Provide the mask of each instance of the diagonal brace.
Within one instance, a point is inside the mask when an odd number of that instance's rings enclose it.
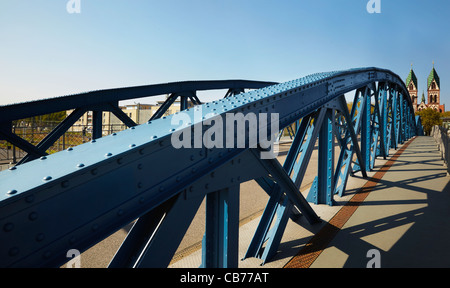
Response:
[[[260,154],[262,152],[262,148],[256,149],[250,149],[250,150],[259,162],[266,170],[276,180],[280,187],[285,192],[288,197],[299,210],[307,219],[310,224],[312,224],[320,222],[320,219],[312,208],[300,192],[292,180],[287,173],[276,159],[261,159]]]

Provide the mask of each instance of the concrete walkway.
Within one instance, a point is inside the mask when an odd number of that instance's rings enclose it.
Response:
[[[434,139],[430,137],[418,137],[412,141],[405,151],[401,154],[366,198],[326,248],[310,267],[366,267],[368,263],[373,265],[375,258],[379,258],[379,266],[383,268],[394,267],[450,267],[450,188],[448,176]],[[376,249],[375,254],[367,253],[372,249]]]
[[[239,268],[257,268],[307,267],[316,268],[366,267],[368,263],[382,267],[450,267],[450,188],[448,176],[434,139],[430,137],[418,137],[407,143],[398,151],[390,150],[391,155],[398,153],[391,158],[396,161],[377,160],[374,171],[370,172],[369,176],[376,180],[368,181],[356,175],[349,178],[346,196],[334,198],[338,204],[332,207],[325,205],[311,205],[324,222],[311,226],[301,217],[298,223],[289,221],[281,242],[278,254],[269,262],[260,267],[261,259],[249,258],[239,262]],[[255,219],[240,227],[239,257],[243,258],[260,219]],[[201,262],[201,249],[174,263],[169,267],[198,267]]]

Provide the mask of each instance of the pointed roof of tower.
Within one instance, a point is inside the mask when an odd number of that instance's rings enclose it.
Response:
[[[411,68],[410,72],[406,80],[406,86],[407,84],[407,87],[412,80],[415,86],[417,90],[418,89],[418,85],[417,78],[412,68]]]
[[[423,102],[424,104],[426,100],[425,99],[425,95],[423,90],[421,102],[422,103]]]
[[[437,84],[438,88],[440,88],[440,79],[434,67],[434,63],[433,62],[433,67],[428,77],[428,85],[427,87],[429,88],[433,80],[435,80]]]

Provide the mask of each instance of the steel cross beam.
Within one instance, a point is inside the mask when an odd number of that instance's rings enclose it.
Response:
[[[227,93],[239,93],[247,89],[257,89],[277,83],[270,82],[239,80],[225,80],[221,81],[190,81],[162,84],[141,86],[102,90],[66,96],[9,105],[0,106],[0,138],[7,141],[28,153],[18,164],[19,165],[46,155],[46,151],[87,111],[93,111],[93,140],[102,137],[102,117],[103,111],[110,111],[128,127],[137,126],[135,122],[128,117],[118,106],[119,101],[130,99],[154,96],[168,94],[172,94],[150,120],[160,119],[177,97],[181,96],[181,111],[188,108],[187,102],[188,97],[194,105],[201,105],[200,101],[196,95],[196,91],[223,89],[228,89]],[[11,125],[12,121],[67,110],[74,110],[69,116],[52,131],[36,146],[19,137],[12,132]]]
[[[67,261],[66,254],[69,249],[84,251],[131,222],[137,221],[111,263],[111,267],[164,267],[168,265],[203,199],[208,198],[207,229],[203,258],[205,267],[236,267],[236,236],[238,221],[236,205],[237,185],[253,179],[268,190],[279,191],[279,204],[272,207],[281,213],[278,228],[267,234],[264,240],[273,243],[267,253],[267,260],[272,256],[283,233],[287,215],[299,213],[314,224],[319,218],[298,189],[305,165],[291,164],[283,166],[275,159],[260,159],[264,149],[249,147],[214,147],[174,148],[173,138],[190,133],[202,137],[210,137],[210,127],[215,120],[222,123],[222,128],[215,131],[224,131],[227,114],[256,115],[256,120],[262,119],[264,114],[277,114],[278,128],[282,129],[302,119],[303,131],[308,131],[307,140],[315,134],[328,140],[331,135],[330,122],[339,117],[334,117],[336,99],[355,89],[363,89],[377,82],[385,82],[407,96],[406,88],[400,77],[388,70],[376,68],[362,68],[349,70],[314,74],[295,80],[236,95],[230,95],[223,99],[200,105],[178,114],[166,116],[90,142],[0,172],[0,267],[58,267]],[[303,140],[295,140],[297,147],[292,147],[291,155],[299,157],[298,149],[310,149],[310,144],[303,146]],[[266,116],[267,122],[260,125],[257,135],[271,129],[275,120]],[[355,124],[347,119],[347,129],[352,141],[359,132]],[[148,95],[148,89],[122,90],[139,95]],[[321,124],[306,119],[318,116],[323,117]],[[249,126],[246,126],[244,143],[249,143]],[[191,120],[180,125],[179,119],[181,115]],[[408,96],[401,100],[407,102],[408,109],[413,109]],[[183,87],[172,93],[195,90]],[[398,130],[397,121],[391,121],[392,128]],[[239,141],[238,135],[234,134],[234,145]],[[399,110],[391,107],[394,117]],[[291,178],[293,171],[298,171],[295,179]],[[324,161],[326,169],[330,168],[329,161]],[[295,137],[303,137],[300,129]],[[311,124],[318,125],[311,130]]]

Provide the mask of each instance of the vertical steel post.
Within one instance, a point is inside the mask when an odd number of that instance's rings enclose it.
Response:
[[[102,137],[102,124],[103,118],[102,111],[93,111],[92,122],[92,139],[98,139]]]
[[[399,93],[399,101],[398,105],[399,111],[399,119],[398,138],[398,142],[399,144],[403,144],[404,142],[404,128],[405,122],[404,111],[404,107],[403,94],[401,93]]]
[[[379,83],[374,95],[374,100],[375,100],[373,113],[371,117],[372,118],[371,131],[371,149],[370,168],[373,169],[375,162],[377,156],[381,155],[381,150],[383,149],[380,144],[381,140],[379,141],[380,136],[381,124],[380,106],[382,89],[380,86],[383,84]]]
[[[390,108],[391,116],[391,121],[390,126],[391,138],[390,136],[391,141],[391,145],[390,147],[394,149],[397,149],[398,145],[398,139],[397,118],[398,120],[397,111],[397,92],[395,88],[396,87],[391,87],[390,99],[391,109]]]
[[[386,83],[384,83],[380,86],[381,88],[380,92],[381,94],[381,100],[380,98],[381,104],[380,102],[381,109],[380,126],[381,132],[380,145],[382,148],[380,152],[385,160],[388,155],[389,157],[389,147],[387,139],[387,127],[388,123],[387,106],[387,88],[388,88]]]
[[[239,222],[239,186],[237,185],[221,190],[206,195],[206,225],[202,248],[202,268],[238,268],[238,244]]]
[[[334,165],[333,167],[334,157],[333,120],[334,116],[333,114],[334,110],[330,109],[327,109],[324,120],[322,123],[319,134],[318,169],[318,175],[315,179],[308,195],[307,200],[316,204],[327,204],[331,206],[333,205],[332,189],[333,185],[333,173]]]
[[[181,97],[180,95],[180,111],[186,110],[188,107],[188,96],[186,96],[182,95]]]
[[[371,132],[371,120],[371,92],[369,87],[366,87],[364,94],[365,101],[362,108],[361,131],[361,149],[362,159],[363,163],[360,163],[360,167],[364,165],[366,171],[370,171],[370,164]]]
[[[410,122],[411,124],[410,110],[408,108],[407,102],[406,100],[404,105],[405,117],[405,141],[411,138],[410,131]],[[408,97],[407,95],[406,97]]]
[[[407,107],[407,103],[406,96],[407,98],[406,94],[404,98],[403,96],[402,106],[403,118],[403,123],[402,121],[403,126],[402,128],[403,134],[402,132],[403,139],[402,139],[404,143],[408,138],[407,132],[407,127],[408,123],[407,123],[409,119],[408,118]]]

